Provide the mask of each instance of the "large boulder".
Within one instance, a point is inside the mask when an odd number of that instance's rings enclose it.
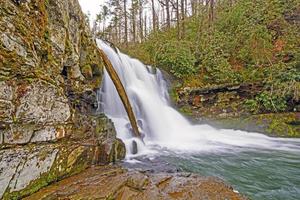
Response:
[[[0,8],[0,199],[17,199],[28,195],[53,182],[78,172],[92,165],[109,163],[125,158],[125,145],[118,139],[112,121],[102,114],[97,113],[97,97],[96,92],[101,83],[103,71],[103,63],[101,58],[97,53],[96,44],[92,37],[84,15],[77,0],[26,0],[22,1],[2,0]]]
[[[245,197],[233,191],[232,187],[228,186],[222,181],[216,178],[208,177],[201,177],[196,175],[183,173],[162,173],[156,174],[136,170],[130,171],[117,167],[96,167],[87,170],[82,173],[66,179],[48,187],[26,198],[26,200],[45,199],[67,199],[71,200],[82,199],[99,199],[146,200],[176,200],[202,200],[213,199],[217,200],[230,199],[246,199]]]

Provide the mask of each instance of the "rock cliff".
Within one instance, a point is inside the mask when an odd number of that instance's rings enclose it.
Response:
[[[96,89],[101,84],[103,69],[103,63],[101,58],[97,53],[96,45],[90,34],[86,19],[82,13],[77,0],[23,0],[19,1],[7,0],[1,0],[0,13],[0,198],[9,199],[17,199],[28,195],[47,185],[52,182],[79,172],[93,164],[112,162],[125,157],[125,148],[123,143],[116,138],[116,133],[112,122],[103,115],[97,114],[97,104]]]

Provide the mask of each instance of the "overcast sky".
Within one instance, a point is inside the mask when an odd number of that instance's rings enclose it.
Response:
[[[90,13],[91,17],[90,16],[90,21],[91,23],[95,20],[97,12],[98,14],[100,10],[100,5],[104,3],[104,0],[79,0],[79,2],[81,6],[84,13],[86,14]]]

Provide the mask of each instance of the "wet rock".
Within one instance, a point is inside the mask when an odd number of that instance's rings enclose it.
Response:
[[[220,180],[215,178],[207,177],[201,177],[196,175],[190,174],[189,175],[177,173],[173,174],[164,173],[154,174],[150,172],[141,172],[137,170],[132,171],[128,171],[118,167],[96,167],[86,170],[85,172],[61,181],[38,192],[26,198],[26,200],[59,198],[64,199],[120,199],[125,200],[129,199],[134,200],[145,200],[186,199],[192,200],[211,199],[246,199],[246,198],[234,192],[232,188]]]
[[[138,148],[137,143],[134,139],[132,142],[131,149],[131,153],[133,154],[137,154],[138,152]]]

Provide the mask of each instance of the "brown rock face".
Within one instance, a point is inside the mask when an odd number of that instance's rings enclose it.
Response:
[[[233,189],[225,184],[220,180],[208,177],[201,177],[189,174],[156,174],[134,171],[128,171],[118,167],[94,167],[96,168],[91,168],[82,173],[63,180],[36,193],[26,198],[26,200],[43,199],[97,199],[138,200],[166,200],[170,199],[185,200],[200,200],[205,199],[216,200],[227,199],[234,200],[245,199],[244,197],[234,192]]]

